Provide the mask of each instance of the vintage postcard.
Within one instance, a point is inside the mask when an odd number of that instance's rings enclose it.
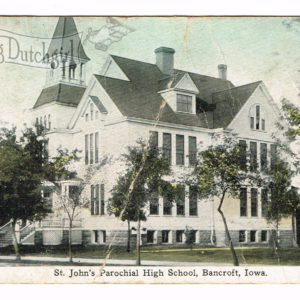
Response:
[[[300,283],[300,197],[299,184],[300,128],[299,65],[300,17],[136,17],[98,16],[4,17],[0,19],[0,88],[1,92],[0,125],[0,283]]]

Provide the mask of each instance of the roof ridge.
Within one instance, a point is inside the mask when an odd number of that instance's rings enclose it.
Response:
[[[198,75],[208,78],[216,79],[229,82],[231,83],[231,81],[229,80],[224,80],[217,77],[210,76],[185,70],[181,69],[176,69],[175,67],[174,71],[177,71],[181,73],[186,73],[191,74]],[[122,56],[115,55],[111,54],[109,54],[110,56],[114,58],[114,57],[123,59],[128,60],[134,61],[140,63],[148,64],[154,66],[155,66],[159,69],[155,63],[152,63],[143,61],[130,58]],[[162,79],[166,79],[167,77],[166,78],[162,78]]]
[[[244,87],[248,85],[257,84],[263,82],[262,80],[258,80],[260,81],[251,82],[253,83],[248,83],[243,85],[237,86],[235,86],[231,88],[225,89],[218,91],[212,93],[212,94],[216,94],[221,92],[228,91],[230,90],[239,88]]]

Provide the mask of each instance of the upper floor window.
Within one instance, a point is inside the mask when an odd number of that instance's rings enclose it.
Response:
[[[177,111],[179,112],[183,112],[192,113],[192,96],[180,94],[177,94]]]
[[[250,128],[254,130],[265,130],[266,125],[265,118],[264,120],[262,109],[260,105],[256,105],[250,109]]]
[[[90,103],[90,112],[91,120],[93,120],[94,114],[94,107],[93,103]]]
[[[179,165],[184,165],[184,136],[182,135],[176,135],[176,164]]]

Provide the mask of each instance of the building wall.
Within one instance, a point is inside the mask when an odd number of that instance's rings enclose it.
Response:
[[[163,142],[163,133],[170,133],[172,137],[172,165],[174,177],[168,178],[179,183],[179,178],[190,172],[188,153],[188,136],[195,136],[197,140],[197,150],[205,150],[212,142],[211,138],[213,130],[159,123],[155,124],[145,120],[131,119],[122,116],[103,89],[97,82],[92,80],[68,127],[69,132],[65,133],[49,134],[51,148],[53,149],[59,144],[64,145],[69,148],[80,150],[82,159],[75,165],[79,177],[83,178],[91,164],[86,165],[84,157],[85,153],[85,136],[99,132],[99,161],[107,157],[108,163],[98,171],[93,174],[90,184],[104,184],[105,188],[105,215],[91,215],[90,208],[82,209],[78,218],[82,219],[82,240],[84,244],[93,243],[95,231],[106,231],[106,243],[113,241],[116,245],[126,240],[127,223],[107,214],[107,201],[110,196],[110,192],[118,177],[124,170],[124,163],[119,159],[126,150],[126,146],[135,145],[138,139],[148,140],[150,131],[158,131],[158,145],[161,149]],[[205,245],[214,243],[219,246],[226,245],[226,239],[224,231],[224,225],[220,215],[217,211],[218,199],[198,199],[198,205],[197,216],[189,216],[189,200],[188,193],[186,193],[185,204],[185,216],[176,216],[176,204],[172,208],[172,216],[163,216],[163,198],[159,197],[159,214],[151,217],[146,207],[147,222],[142,222],[143,241],[145,242],[145,234],[150,230],[155,232],[155,243],[162,243],[162,231],[167,229],[170,233],[169,243],[176,243],[176,230],[196,230],[196,242]],[[275,128],[274,124],[278,118],[276,113],[263,89],[257,89],[234,120],[229,126],[229,129],[236,133],[238,138],[245,139],[247,143],[251,141],[266,142],[269,148],[272,141],[272,133]],[[225,198],[223,208],[233,240],[236,245],[269,244],[271,236],[272,224],[268,224],[261,214],[260,189],[258,195],[258,217],[251,217],[250,213],[245,217],[240,217],[240,200],[229,195]],[[251,130],[249,122],[251,107],[258,104],[262,106],[261,118],[265,118],[266,126],[265,130]],[[97,96],[101,100],[108,111],[108,114],[98,113],[98,118],[95,118],[96,107],[94,106],[94,119],[86,118],[86,114],[90,113],[90,102],[89,95]],[[184,136],[184,143],[185,155],[184,166],[176,166],[176,134]],[[291,229],[291,222],[288,218],[281,221],[280,228],[282,243],[286,245],[290,245]],[[262,230],[268,232],[268,238],[266,242],[261,242],[259,238]],[[255,242],[249,241],[250,231],[256,231],[257,238]],[[85,188],[84,197],[90,200],[90,185]],[[246,240],[241,243],[239,239],[241,229],[246,235]],[[250,198],[248,194],[248,213],[250,210]],[[260,157],[259,146],[258,148],[258,162]],[[131,226],[136,228],[134,221]]]

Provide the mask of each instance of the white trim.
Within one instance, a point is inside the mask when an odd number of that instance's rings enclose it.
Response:
[[[252,97],[254,93],[255,93],[262,83],[261,81],[252,93],[247,100],[241,107],[237,114],[235,116],[227,126],[228,127],[229,127],[233,124],[231,123],[234,123],[236,119],[239,119],[241,114],[243,110],[243,108],[246,104]]]
[[[199,91],[195,84],[188,73],[185,73],[184,75],[176,85],[174,88],[178,90],[188,91],[189,92],[194,94],[198,94],[199,92]],[[186,78],[191,82],[193,87],[194,87],[194,90],[187,90],[182,88],[178,88],[178,85],[180,85],[180,83]]]

